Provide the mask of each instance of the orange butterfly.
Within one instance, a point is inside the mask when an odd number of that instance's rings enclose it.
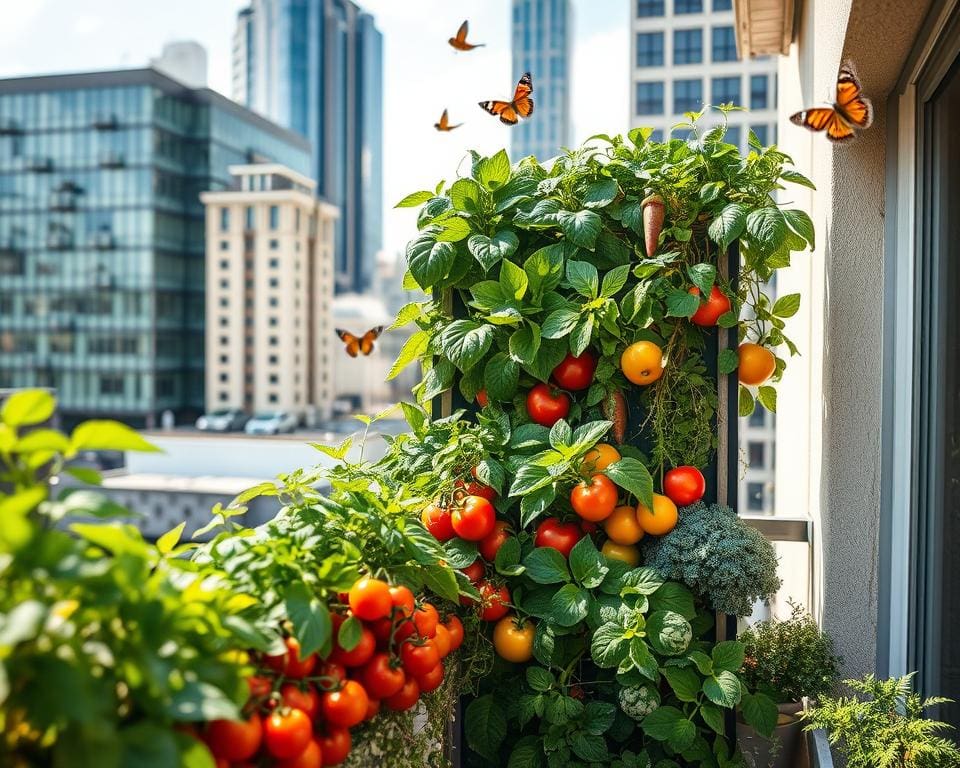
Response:
[[[380,336],[383,331],[383,326],[378,326],[369,330],[360,338],[342,329],[335,329],[336,334],[346,345],[345,349],[346,353],[352,357],[357,357],[359,353],[365,355],[370,355],[374,348],[374,341]]]
[[[456,36],[448,39],[448,43],[455,49],[459,51],[470,51],[477,47],[482,47],[486,44],[471,44],[466,41],[468,30],[468,22],[466,19],[458,29]]]
[[[479,102],[479,106],[491,114],[498,116],[502,122],[508,125],[513,125],[517,124],[519,117],[527,118],[533,113],[534,103],[530,96],[533,90],[531,73],[527,72],[519,80],[512,102],[496,101],[489,101]]]
[[[825,129],[827,138],[834,142],[844,142],[855,138],[855,129],[866,129],[873,123],[873,107],[871,101],[862,94],[862,89],[852,64],[848,62],[842,65],[838,75],[836,100],[832,108],[822,107],[814,108],[796,113],[790,117],[791,122],[817,132]]]
[[[439,122],[434,124],[435,129],[442,132],[454,130],[463,124],[450,125],[448,118],[448,111],[446,108],[442,114]]]

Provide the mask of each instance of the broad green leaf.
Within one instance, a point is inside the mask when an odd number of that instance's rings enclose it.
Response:
[[[703,691],[711,701],[721,707],[731,708],[739,704],[741,693],[741,683],[735,674],[726,670],[720,670],[703,682]]]
[[[789,169],[781,171],[780,178],[786,181],[810,188],[811,190],[816,190],[814,183],[808,178],[799,172]]]
[[[745,228],[747,211],[746,207],[738,203],[730,203],[721,210],[708,227],[708,234],[710,238],[720,245],[722,249],[726,249],[732,242],[742,235]]]
[[[737,351],[732,349],[725,349],[720,351],[718,358],[718,371],[720,374],[727,375],[737,369],[739,362]]]
[[[519,363],[526,365],[532,364],[537,357],[541,344],[541,330],[535,323],[530,322],[517,329],[510,337],[508,343],[509,352],[512,358]]]
[[[781,318],[789,318],[795,315],[800,306],[802,296],[798,293],[794,293],[781,296],[775,302],[772,310],[772,314]]]
[[[642,729],[646,735],[658,741],[668,742],[677,749],[685,749],[692,742],[695,735],[695,726],[684,715],[679,709],[671,706],[662,706],[645,717],[641,724]]]
[[[455,537],[444,544],[445,558],[450,567],[458,569],[466,568],[474,562],[478,556],[477,543],[464,540],[458,537]]]
[[[716,268],[713,264],[705,263],[699,263],[688,266],[687,271],[692,283],[700,290],[702,297],[708,297],[716,280]]]
[[[620,210],[621,222],[624,226],[630,229],[636,234],[642,234],[642,208],[639,200],[635,199],[627,201],[622,205]]]
[[[789,227],[809,244],[811,250],[815,250],[815,232],[813,223],[809,215],[804,211],[797,209],[787,209],[782,212]]]
[[[463,240],[469,236],[471,232],[469,222],[465,219],[458,216],[453,216],[444,220],[438,224],[440,230],[436,233],[435,238],[438,243],[446,242],[453,243]]]
[[[532,580],[540,584],[552,584],[570,581],[570,575],[566,561],[561,553],[551,547],[536,547],[523,559],[523,564],[526,570],[526,575]]]
[[[617,708],[612,702],[598,701],[591,701],[585,705],[584,712],[581,724],[584,730],[594,735],[600,735],[608,731],[612,727],[617,714]]]
[[[603,668],[615,668],[627,657],[629,650],[629,639],[625,636],[623,627],[613,622],[609,622],[602,625],[595,631],[591,640],[591,657],[597,666]]]
[[[711,654],[714,670],[726,670],[734,673],[738,672],[743,665],[745,654],[745,648],[743,644],[738,641],[724,641],[716,644],[712,650]]]
[[[394,379],[405,368],[411,363],[423,357],[427,352],[430,339],[429,335],[426,331],[418,330],[409,336],[387,375],[386,380],[388,381]]]
[[[441,283],[453,267],[456,257],[456,248],[452,243],[438,241],[434,230],[425,230],[407,244],[406,257],[410,271],[419,286],[424,290],[428,290]]]
[[[550,618],[556,624],[563,627],[572,627],[587,617],[589,610],[590,597],[589,593],[573,584],[566,584],[555,593],[551,601],[551,609]]]
[[[484,371],[484,387],[489,398],[493,401],[510,401],[517,389],[519,377],[519,365],[511,356],[503,352],[498,352],[487,361]]]
[[[570,335],[570,351],[576,357],[581,356],[590,344],[596,324],[592,312],[582,316],[574,328]]]
[[[669,611],[679,614],[688,620],[693,619],[696,615],[693,596],[691,592],[685,585],[672,581],[666,581],[650,597],[650,611]]]
[[[575,328],[580,318],[580,314],[577,310],[561,308],[553,311],[544,321],[543,326],[541,330],[543,338],[552,339],[559,339],[568,336]]]
[[[777,408],[777,390],[771,386],[762,386],[758,388],[757,396],[759,401],[768,412],[775,413]]]
[[[537,624],[533,648],[534,657],[542,664],[549,665],[553,663],[553,658],[556,647],[556,643],[554,631],[547,622],[541,622]]]
[[[510,536],[500,547],[497,551],[494,562],[495,570],[502,575],[515,576],[523,572],[525,569],[520,563],[520,545],[517,538]]]
[[[653,506],[653,481],[647,468],[637,459],[630,457],[624,457],[605,468],[604,472],[610,479],[620,487],[632,494],[650,510]]]
[[[725,735],[725,716],[723,710],[709,702],[705,702],[700,705],[699,712],[705,723],[716,733],[721,736]]]
[[[144,560],[148,555],[148,549],[138,529],[131,525],[111,525],[76,523],[69,526],[70,530],[87,541],[117,556],[129,555]]]
[[[776,703],[769,697],[762,693],[751,694],[743,691],[741,703],[741,713],[746,723],[751,726],[760,734],[768,738],[772,736],[778,721],[778,712]]]
[[[287,615],[293,625],[294,635],[301,645],[301,653],[304,657],[327,646],[331,639],[332,627],[328,609],[302,582],[293,582],[285,586],[284,601]]]
[[[587,187],[582,198],[582,203],[585,208],[601,208],[610,204],[616,197],[618,193],[618,186],[616,181],[612,177],[591,182]]]
[[[482,192],[481,188],[473,179],[463,178],[454,182],[449,189],[448,195],[453,206],[459,210],[470,213],[474,213],[479,209]]]
[[[651,567],[640,567],[625,572],[620,579],[623,591],[627,594],[637,594],[649,596],[655,593],[663,587],[665,583],[662,576]]]
[[[528,284],[528,278],[526,272],[520,267],[509,260],[501,262],[499,281],[501,288],[505,296],[518,300],[522,299],[526,292]]]
[[[521,526],[526,527],[546,511],[556,498],[556,491],[555,487],[549,479],[548,474],[548,484],[544,487],[542,487],[523,496],[520,506],[521,514]]]
[[[493,326],[486,324],[481,324],[471,320],[462,319],[455,320],[443,329],[438,338],[441,351],[462,371],[468,371],[487,353],[493,340]]]
[[[438,565],[429,565],[423,569],[422,573],[425,585],[436,594],[452,602],[456,602],[459,598],[459,589],[457,585],[456,577],[451,568]]]
[[[349,652],[356,648],[362,638],[363,628],[362,622],[355,616],[350,616],[340,625],[337,636],[337,644],[345,650]]]
[[[173,551],[173,550],[179,542],[186,525],[186,520],[160,536],[157,540],[156,545],[158,550],[161,554],[166,555]]]
[[[630,641],[629,650],[629,658],[634,667],[645,677],[651,681],[656,681],[658,672],[658,665],[657,660],[653,655],[644,639],[638,636],[634,636]]]
[[[602,225],[601,217],[596,212],[589,210],[584,210],[573,212],[562,210],[556,213],[561,230],[568,241],[582,248],[593,250]]]
[[[769,249],[775,249],[780,245],[787,233],[787,225],[782,211],[775,205],[771,204],[751,211],[747,214],[746,223],[747,232],[759,243]]]
[[[539,768],[543,765],[541,748],[535,737],[527,737],[518,741],[511,752],[506,768]],[[526,719],[532,719],[532,717]]]
[[[606,762],[610,756],[607,748],[606,741],[601,735],[597,735],[581,732],[575,732],[570,739],[570,745],[575,755],[580,758],[590,763]]]
[[[37,389],[29,389],[15,392],[8,397],[0,409],[0,419],[7,425],[11,427],[18,427],[36,424],[46,421],[53,415],[56,406],[54,398],[48,391]]]
[[[496,700],[493,695],[488,694],[472,700],[466,707],[464,729],[467,743],[471,749],[495,764],[499,762],[497,755],[500,747],[507,733],[507,722],[502,702]]]
[[[528,684],[534,691],[543,692],[548,691],[556,682],[554,675],[549,670],[536,666],[529,666],[526,671],[526,679]]]
[[[515,252],[519,244],[517,236],[510,230],[499,230],[492,238],[482,234],[471,235],[467,242],[468,250],[486,271],[502,260],[507,258]]]
[[[566,277],[572,288],[587,299],[597,298],[599,290],[599,276],[596,268],[592,263],[581,261],[568,261],[566,269]]]
[[[569,560],[569,566],[575,581],[585,588],[590,589],[598,587],[602,582],[609,569],[606,564],[606,560],[600,553],[589,536],[585,536],[575,544],[570,553]]]
[[[739,387],[738,414],[741,417],[747,417],[751,415],[755,408],[755,402],[754,397],[747,387],[742,385]]]
[[[607,298],[612,297],[623,288],[629,275],[630,265],[623,265],[610,270],[604,275],[600,291],[600,295]]]
[[[684,290],[676,289],[667,295],[666,301],[667,313],[667,317],[683,317],[688,318],[693,316],[699,307],[700,303],[700,298]]]
[[[50,452],[64,454],[69,451],[70,444],[68,438],[61,432],[49,429],[35,429],[17,440],[15,445],[10,449],[22,454],[29,454],[43,452]]]
[[[491,157],[482,159],[477,168],[476,179],[489,191],[493,191],[507,183],[510,177],[510,163],[506,150],[501,150]]]
[[[694,662],[699,672],[705,676],[709,676],[713,674],[713,662],[712,658],[701,651],[692,651],[688,656],[689,659]]]
[[[421,205],[434,196],[432,192],[428,191],[419,191],[408,194],[395,205],[395,208],[399,208],[416,207]]]
[[[678,699],[685,702],[697,702],[701,689],[701,680],[692,667],[680,667],[670,666],[663,669],[663,673]]]
[[[556,243],[537,250],[524,261],[524,269],[528,276],[530,291],[535,297],[552,290],[558,286],[563,277],[565,260],[563,243]]]
[[[71,453],[87,450],[110,450],[125,451],[158,452],[158,448],[147,441],[135,431],[126,425],[111,421],[92,420],[81,423],[73,432],[71,436]]]

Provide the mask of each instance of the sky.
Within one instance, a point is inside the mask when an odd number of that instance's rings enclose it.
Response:
[[[479,109],[477,101],[511,97],[514,86],[510,55],[510,0],[359,0],[359,5],[373,14],[384,37],[384,248],[387,254],[396,254],[415,233],[415,212],[392,208],[409,191],[434,187],[440,179],[453,180],[469,148],[488,155],[510,144],[509,128]],[[209,86],[230,96],[230,57],[235,14],[247,2],[233,0],[0,0],[0,77],[57,72],[101,70],[145,65],[168,41],[188,39],[204,44],[209,55]],[[574,139],[579,142],[597,132],[618,133],[628,129],[629,77],[629,0],[574,0],[573,76],[571,106]],[[463,19],[470,19],[470,40],[487,44],[469,53],[457,53],[446,44]],[[465,122],[462,128],[441,135],[432,127],[446,107],[453,122]]]

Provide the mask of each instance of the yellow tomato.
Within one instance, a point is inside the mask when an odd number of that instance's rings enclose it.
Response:
[[[586,474],[590,474],[603,471],[611,464],[615,463],[621,459],[621,455],[615,447],[605,443],[599,443],[585,455],[581,467],[581,473]]]
[[[636,385],[648,385],[658,380],[663,372],[663,353],[660,347],[652,342],[643,340],[636,342],[627,347],[621,357],[621,367],[626,378]]]
[[[644,536],[644,531],[640,524],[634,507],[625,505],[616,507],[614,511],[602,524],[609,539],[618,545],[631,545],[636,543]]]
[[[673,530],[677,523],[678,517],[678,510],[676,504],[665,495],[653,494],[653,511],[641,503],[637,506],[636,515],[639,523],[645,532],[654,535],[663,535]]]
[[[535,625],[528,619],[520,621],[516,615],[510,614],[499,620],[494,628],[493,639],[496,651],[503,659],[516,663],[523,663],[531,659],[535,633]]]
[[[618,544],[612,540],[608,540],[603,545],[600,552],[606,557],[613,560],[619,560],[626,563],[632,567],[638,566],[640,562],[640,554],[635,546]]]

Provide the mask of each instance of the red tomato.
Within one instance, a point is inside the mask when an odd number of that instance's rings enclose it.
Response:
[[[492,563],[495,559],[496,555],[500,548],[510,537],[510,526],[508,522],[504,521],[497,521],[494,526],[494,530],[480,541],[478,547],[481,556],[487,561]]]
[[[433,638],[439,621],[439,615],[435,606],[431,603],[427,602],[423,602],[417,609],[414,614],[414,624],[419,635],[424,638]]]
[[[404,711],[413,707],[416,703],[419,697],[420,690],[416,678],[408,678],[401,690],[392,696],[384,700],[388,708],[394,711]]]
[[[271,693],[273,685],[271,679],[263,676],[250,676],[247,680],[251,698],[259,698],[267,696]]]
[[[453,538],[455,535],[449,510],[442,508],[435,504],[429,504],[421,513],[421,521],[430,533],[440,542],[445,542]]]
[[[529,416],[533,422],[550,428],[558,421],[568,415],[571,403],[570,397],[562,392],[553,393],[550,387],[543,383],[538,383],[529,392],[526,399],[526,405]]]
[[[262,741],[263,730],[260,716],[255,712],[245,721],[217,720],[210,722],[205,735],[205,739],[211,751],[215,757],[232,761],[239,761],[246,760],[254,756],[259,749]]]
[[[571,506],[580,517],[591,522],[595,522],[603,520],[610,516],[616,507],[618,498],[618,491],[616,485],[605,475],[598,473],[593,475],[590,481],[581,481],[571,490],[570,497]]]
[[[731,310],[731,303],[729,299],[715,284],[711,289],[709,298],[701,304],[690,320],[697,325],[708,327],[715,326],[720,316]],[[700,289],[694,286],[687,291],[693,295],[700,296]]]
[[[580,528],[584,533],[589,535],[597,532],[598,528],[597,524],[595,523],[584,520],[582,520],[580,524]]]
[[[398,619],[411,617],[415,609],[415,597],[411,590],[405,586],[397,585],[389,588],[393,609],[393,618]]]
[[[389,584],[379,579],[364,577],[355,582],[349,593],[349,604],[354,615],[363,620],[370,621],[389,616],[393,605]]]
[[[464,639],[464,630],[463,625],[458,616],[451,614],[444,623],[444,625],[448,632],[450,637],[450,652],[455,651],[461,646]]]
[[[328,660],[347,667],[354,667],[361,666],[369,661],[376,649],[376,639],[372,631],[367,627],[363,625],[359,642],[352,650],[348,651],[335,642],[333,650]]]
[[[678,506],[687,506],[696,502],[703,498],[706,488],[705,477],[696,467],[684,465],[670,470],[665,474],[663,482],[664,493]]]
[[[596,357],[590,351],[585,351],[578,358],[568,353],[564,359],[552,372],[552,378],[561,388],[576,391],[583,390],[589,387],[592,382],[597,363]]]
[[[315,670],[314,677],[317,678],[316,684],[322,691],[331,690],[339,687],[347,678],[347,672],[344,665],[328,660],[320,663]]]
[[[308,715],[311,720],[315,720],[319,710],[319,695],[313,686],[308,684],[303,689],[292,683],[287,683],[280,690],[283,706],[301,710]]]
[[[461,493],[465,496],[471,495],[480,497],[492,502],[497,498],[497,493],[495,489],[482,483],[473,481],[466,483],[462,480],[457,480],[455,484],[455,488],[458,494]]]
[[[496,586],[487,581],[483,581],[478,586],[482,598],[481,603],[480,618],[485,621],[492,622],[498,620],[508,613],[511,596],[507,585]]]
[[[582,531],[576,523],[570,522],[564,523],[555,517],[550,517],[541,522],[536,530],[535,539],[535,547],[550,547],[555,549],[567,559],[575,544],[582,538]]]
[[[387,618],[383,618],[367,624],[370,629],[376,638],[378,647],[387,648],[394,625],[394,620]]]
[[[451,652],[451,641],[449,632],[445,624],[439,623],[436,628],[435,634],[433,642],[441,659],[445,658]]]
[[[484,566],[482,561],[478,559],[473,563],[465,568],[461,569],[461,570],[467,577],[471,583],[475,584],[484,576]]]
[[[364,720],[369,720],[376,716],[379,713],[381,704],[380,700],[372,699],[368,699],[368,706],[366,714]]]
[[[265,720],[263,728],[263,738],[266,749],[273,756],[280,759],[289,759],[299,755],[309,746],[312,736],[312,722],[306,713],[301,710],[285,708],[274,712]]]
[[[402,645],[400,654],[407,677],[424,675],[440,663],[440,655],[432,640],[428,640],[421,644],[416,645],[408,642]]]
[[[341,764],[349,755],[352,745],[349,729],[329,726],[324,729],[324,733],[319,736],[323,757],[323,766],[333,766]]]
[[[489,535],[494,529],[496,518],[495,510],[489,501],[481,497],[475,496],[467,496],[460,505],[455,508],[452,513],[452,523],[454,531],[462,538],[468,541],[478,541]]]
[[[353,727],[365,719],[369,703],[369,697],[361,684],[354,680],[347,680],[340,690],[325,693],[321,698],[321,707],[322,715],[328,723],[345,728]]]
[[[269,656],[264,659],[265,665],[278,673],[290,678],[298,679],[309,676],[318,660],[316,654],[310,654],[304,659],[300,659],[300,642],[295,638],[289,637],[284,640],[288,652],[277,656]]]
[[[487,393],[485,389],[482,389],[476,393],[476,400],[478,404],[482,407],[486,407],[489,401]]]
[[[321,768],[325,765],[324,761],[322,746],[317,740],[312,738],[306,749],[294,758],[283,760],[277,763],[277,768]]]
[[[442,684],[444,676],[444,667],[441,661],[431,670],[423,675],[417,676],[417,681],[419,688],[421,694],[431,692],[435,690]]]
[[[378,700],[392,695],[400,689],[405,681],[404,670],[386,653],[377,653],[360,671],[359,679],[366,691],[369,698]]]

